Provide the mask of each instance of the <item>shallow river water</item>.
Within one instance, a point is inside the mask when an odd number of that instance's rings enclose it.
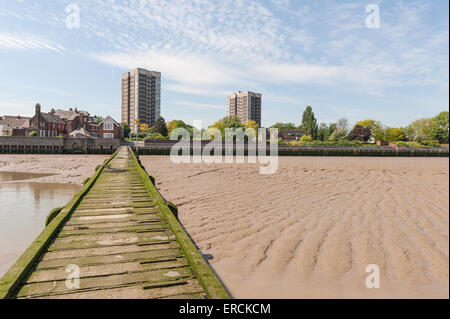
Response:
[[[14,172],[0,172],[0,277],[2,277],[11,266],[28,247],[42,230],[44,229],[46,216],[53,208],[64,205],[81,189],[81,185],[67,184],[37,183],[32,180],[49,174],[22,173]]]

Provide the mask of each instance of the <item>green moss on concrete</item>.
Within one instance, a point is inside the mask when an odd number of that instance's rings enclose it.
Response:
[[[45,226],[47,226],[61,211],[64,207],[56,207],[49,213],[46,219]]]
[[[21,282],[27,275],[40,255],[49,245],[52,240],[58,233],[64,223],[70,216],[82,199],[89,191],[103,170],[104,166],[100,166],[94,175],[84,186],[81,191],[72,198],[69,202],[52,220],[42,232],[38,236],[35,240],[19,258],[16,262],[0,280],[0,299],[12,298]],[[105,165],[113,159],[117,153],[117,150],[105,163]]]
[[[167,205],[175,217],[177,220],[178,218],[178,209],[176,205],[171,202],[166,202]]]
[[[149,176],[141,165],[133,152],[130,152],[135,163],[137,171],[143,180],[148,190],[155,199],[156,203],[159,207],[168,224],[187,259],[190,265],[198,277],[198,279],[208,298],[219,299],[228,299],[229,296],[223,285],[203,258],[194,244],[187,235],[170,208],[153,184]]]

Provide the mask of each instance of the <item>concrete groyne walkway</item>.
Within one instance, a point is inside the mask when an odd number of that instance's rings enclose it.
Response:
[[[44,230],[0,281],[0,297],[7,298],[228,298],[227,292],[178,222],[176,216],[161,196],[129,147],[122,146],[112,157],[99,167],[80,192],[50,221]]]

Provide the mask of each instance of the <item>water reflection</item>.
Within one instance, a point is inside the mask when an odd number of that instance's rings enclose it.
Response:
[[[54,175],[52,174],[37,173],[19,172],[9,172],[4,171],[0,172],[0,182],[9,181],[26,180],[36,178],[44,177]]]
[[[0,172],[0,277],[4,274],[44,228],[45,218],[52,209],[59,206],[64,206],[73,196],[77,192],[81,189],[80,185],[67,184],[39,183],[32,182],[30,179],[50,175],[48,174],[20,173]]]

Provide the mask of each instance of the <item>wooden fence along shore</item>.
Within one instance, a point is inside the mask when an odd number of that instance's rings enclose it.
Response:
[[[31,245],[0,281],[0,298],[229,298],[228,294],[221,283],[177,220],[177,211],[174,205],[165,201],[155,187],[151,178],[142,167],[129,146],[123,146],[96,169],[95,173],[85,184],[82,190],[61,210],[54,210],[48,217],[46,227]]]

